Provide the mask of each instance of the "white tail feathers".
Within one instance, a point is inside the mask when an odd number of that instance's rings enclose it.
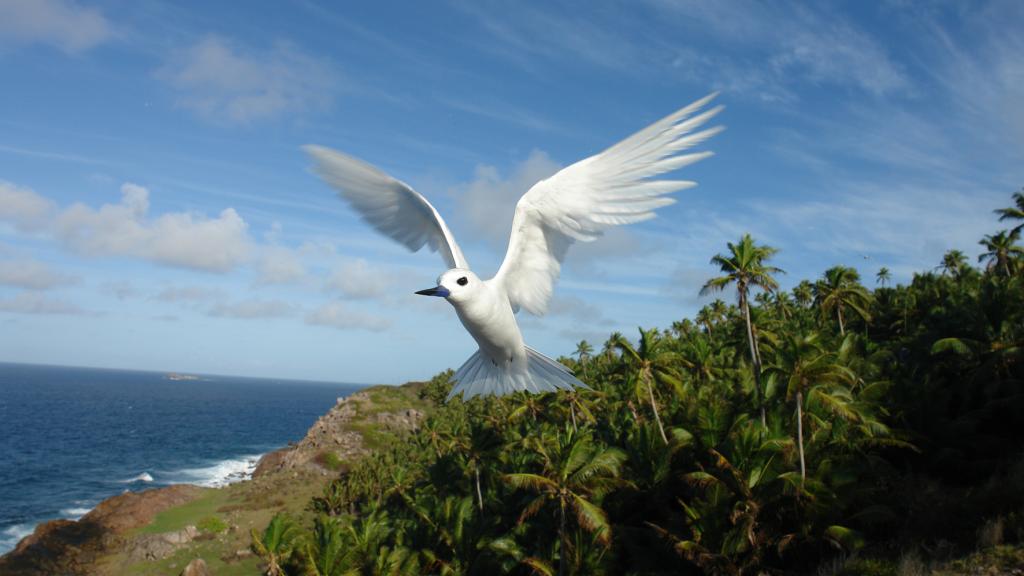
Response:
[[[479,395],[489,395],[502,396],[521,391],[536,393],[560,390],[570,390],[577,387],[588,388],[580,381],[564,366],[527,346],[527,368],[525,372],[494,364],[479,350],[470,357],[459,369],[453,377],[455,384],[447,399],[461,393],[466,400]]]

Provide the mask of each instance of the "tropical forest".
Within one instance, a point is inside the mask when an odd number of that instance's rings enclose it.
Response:
[[[252,532],[252,545],[269,575],[428,574],[924,574],[933,563],[981,552],[1020,559],[1024,530],[1024,249],[1018,244],[1024,224],[1024,189],[993,216],[993,232],[981,239],[977,262],[952,249],[932,269],[918,271],[907,284],[895,284],[890,270],[835,266],[798,283],[772,264],[777,250],[746,234],[712,257],[702,293],[713,298],[694,316],[610,336],[603,342],[580,341],[573,356],[561,359],[590,389],[537,395],[447,400],[452,372],[441,373],[420,387],[419,395],[433,407],[419,428],[342,468],[302,514],[282,513]]]

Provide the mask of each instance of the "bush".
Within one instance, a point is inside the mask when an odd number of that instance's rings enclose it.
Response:
[[[197,529],[204,533],[217,534],[226,531],[228,527],[227,523],[218,516],[209,516],[200,520],[197,524]]]

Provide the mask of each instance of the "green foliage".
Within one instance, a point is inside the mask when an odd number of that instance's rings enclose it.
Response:
[[[1016,230],[985,239],[987,269],[975,270],[957,250],[948,252],[939,270],[915,275],[909,285],[892,286],[888,268],[879,269],[874,291],[862,286],[858,271],[841,265],[828,269],[817,282],[802,281],[787,293],[773,277],[781,271],[765,263],[776,251],[746,236],[712,261],[724,275],[709,280],[704,291],[737,288],[736,306],[717,300],[665,330],[641,329],[637,342],[615,333],[599,348],[583,341],[565,362],[591,390],[446,402],[452,372],[442,373],[420,387],[417,394],[437,406],[412,436],[382,441],[375,452],[353,463],[308,504],[316,519],[300,531],[279,515],[262,534],[254,533],[254,548],[268,565],[297,574],[453,574],[786,573],[893,574],[917,556],[897,551],[954,546],[961,550],[1024,538],[1024,427],[1018,425],[1024,412],[1024,283]],[[1016,195],[1017,207],[999,213],[1013,220],[1024,207]]]
[[[344,464],[343,460],[339,457],[337,453],[332,451],[325,451],[317,455],[316,461],[321,465],[329,470],[338,471]]]
[[[218,534],[227,530],[229,525],[219,516],[208,516],[201,519],[196,526],[199,531],[210,534]]]

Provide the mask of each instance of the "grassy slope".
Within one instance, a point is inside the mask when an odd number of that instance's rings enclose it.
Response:
[[[211,518],[220,519],[229,528],[217,534],[205,533],[170,557],[159,561],[132,562],[124,551],[104,558],[99,567],[104,573],[122,575],[177,575],[193,558],[203,558],[216,576],[251,575],[259,574],[257,558],[250,556],[239,560],[234,558],[236,551],[247,550],[251,541],[250,529],[262,530],[274,514],[285,510],[306,525],[312,521],[312,516],[305,508],[311,497],[320,493],[324,485],[334,477],[334,473],[325,470],[320,472],[282,472],[217,489],[208,489],[196,500],[160,513],[150,524],[136,531],[134,535],[157,534],[178,531],[190,525],[216,524]],[[430,409],[428,402],[419,399],[418,394],[421,384],[413,383],[398,387],[378,386],[365,390],[372,402],[360,402],[357,417],[349,427],[362,435],[367,448],[373,449],[394,438],[394,434],[377,424],[376,415],[383,412],[399,412],[411,408],[426,412]]]

